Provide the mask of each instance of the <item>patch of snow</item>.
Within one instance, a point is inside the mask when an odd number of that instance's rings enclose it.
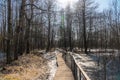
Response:
[[[95,67],[97,63],[91,58],[85,54],[80,54],[82,55],[77,55],[76,58],[79,57],[81,61],[79,61],[80,65],[85,66],[90,68],[94,68],[97,69]]]
[[[55,58],[54,60],[52,60],[48,63],[50,70],[49,76],[47,80],[53,80],[54,77],[57,69],[56,60]]]
[[[75,58],[75,59],[77,62],[83,69],[91,79],[91,80],[96,80],[95,74],[94,76],[93,72],[94,74],[97,69],[98,68],[97,65],[96,61],[93,60],[95,59],[93,59],[89,56],[85,54],[78,54],[72,53],[72,54]],[[94,78],[95,78],[95,79],[94,79]]]
[[[50,71],[49,72],[48,79],[46,80],[53,80],[54,77],[57,70],[57,62],[56,58],[57,60],[56,55],[56,51],[51,53],[50,52],[44,55],[44,59],[45,58],[49,60],[48,63],[49,69]]]

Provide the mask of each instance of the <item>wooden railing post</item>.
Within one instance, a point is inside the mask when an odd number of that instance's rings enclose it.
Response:
[[[81,71],[79,69],[79,80],[81,80]]]

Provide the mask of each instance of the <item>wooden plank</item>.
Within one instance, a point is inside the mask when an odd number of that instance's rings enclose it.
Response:
[[[58,65],[58,69],[55,75],[54,80],[74,80],[74,78],[72,72],[69,67],[65,64],[65,62],[62,57],[62,54],[60,52],[57,56]]]

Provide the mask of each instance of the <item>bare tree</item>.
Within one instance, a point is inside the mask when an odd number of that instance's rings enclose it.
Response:
[[[48,28],[47,43],[47,46],[46,51],[49,51],[50,50],[51,42],[51,34],[52,36],[51,31],[52,23],[51,25],[52,18],[54,18],[52,13],[54,13],[54,10],[53,12],[55,5],[55,0],[48,0],[44,3],[46,3],[47,11],[47,15],[48,25],[47,24]]]
[[[6,1],[8,2],[7,6],[8,4],[8,26],[7,31],[8,29],[7,34],[7,62],[9,65],[11,61],[10,48],[11,35],[11,29],[12,25],[11,16],[11,0]]]

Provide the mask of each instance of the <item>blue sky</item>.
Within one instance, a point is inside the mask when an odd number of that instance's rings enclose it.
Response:
[[[98,12],[99,11],[100,12],[104,10],[104,9],[108,9],[109,7],[109,3],[110,5],[111,0],[92,0],[99,4]],[[61,5],[63,8],[67,6],[65,5],[69,4],[67,3],[71,1],[73,3],[79,0],[56,0],[61,3]]]
[[[96,1],[99,5],[98,11],[99,9],[99,11],[103,11],[104,9],[108,9],[109,7],[109,3],[110,5],[111,0],[95,0],[95,3]]]

